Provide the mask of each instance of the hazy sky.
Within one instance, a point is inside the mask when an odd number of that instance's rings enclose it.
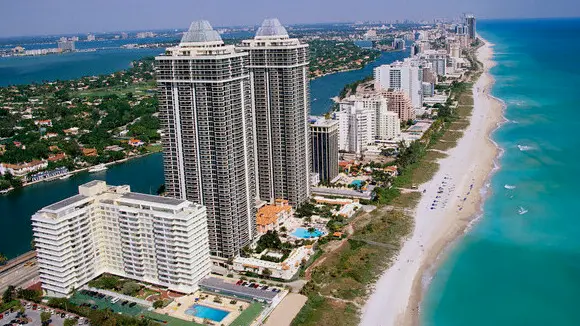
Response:
[[[56,34],[171,28],[186,28],[192,20],[207,19],[215,26],[257,24],[267,17],[278,17],[283,24],[326,22],[339,22],[363,20],[417,19],[448,18],[455,17],[464,12],[472,12],[481,18],[580,17],[580,0],[399,0],[395,1],[391,0],[0,0],[0,37],[8,36]]]

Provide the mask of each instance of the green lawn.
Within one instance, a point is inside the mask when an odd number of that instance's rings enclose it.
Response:
[[[256,319],[265,307],[264,305],[260,303],[254,302],[237,317],[230,325],[233,326],[249,326],[252,322],[255,318]]]
[[[173,317],[156,313],[154,312],[147,311],[143,313],[143,315],[157,322],[171,326],[203,326],[199,324],[192,321],[188,321]]]

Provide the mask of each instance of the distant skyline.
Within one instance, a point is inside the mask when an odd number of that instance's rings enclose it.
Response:
[[[406,1],[395,2],[391,1],[369,0],[348,1],[344,0],[294,0],[290,1],[258,0],[171,0],[167,1],[131,0],[106,0],[92,1],[66,0],[2,0],[0,4],[0,37],[84,33],[96,33],[131,30],[186,28],[192,20],[207,19],[215,26],[257,25],[265,18],[276,17],[284,24],[291,24],[327,22],[371,21],[405,19],[418,20],[440,18],[455,18],[466,12],[472,12],[479,18],[529,18],[580,17],[580,6],[575,0],[489,0],[485,1],[469,0],[416,0],[411,3]]]

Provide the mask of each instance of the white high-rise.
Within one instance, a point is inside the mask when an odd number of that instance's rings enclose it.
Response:
[[[423,103],[422,89],[421,70],[417,62],[410,60],[405,60],[404,62],[398,61],[388,65],[382,65],[374,69],[375,89],[379,91],[391,89],[405,91],[410,99],[414,108],[421,108]]]
[[[43,208],[32,216],[32,226],[42,287],[51,296],[67,296],[72,289],[77,289],[105,272],[162,286],[181,293],[191,293],[198,289],[198,282],[210,272],[210,261],[205,207],[185,200],[154,196],[131,192],[129,186],[109,186],[103,181],[94,180],[79,187],[79,194]]]
[[[378,142],[390,140],[400,136],[400,121],[397,113],[389,111],[388,103],[389,99],[381,94],[375,94],[370,96],[351,96],[343,100],[339,104],[339,111],[337,115],[339,122],[339,150],[352,153],[359,155],[366,150],[367,147]]]
[[[250,78],[248,67],[248,53],[237,51],[233,45],[225,45],[220,36],[206,20],[193,22],[178,46],[167,49],[164,55],[156,57],[156,65],[160,118],[164,130],[163,145],[165,182],[169,196],[199,203],[207,207],[210,249],[213,256],[229,258],[238,255],[243,247],[250,243],[256,232],[256,202],[255,131]]]

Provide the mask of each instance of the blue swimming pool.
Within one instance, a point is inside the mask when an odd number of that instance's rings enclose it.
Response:
[[[325,234],[321,231],[317,229],[316,228],[314,232],[310,232],[305,228],[299,227],[291,234],[294,236],[298,238],[307,239],[312,238],[316,238],[321,236]]]
[[[351,185],[358,187],[361,187],[363,185],[364,181],[360,180],[355,180],[351,182]]]
[[[230,313],[228,311],[197,304],[195,304],[189,308],[185,312],[186,314],[194,316],[199,318],[208,319],[213,321],[220,322]]]

